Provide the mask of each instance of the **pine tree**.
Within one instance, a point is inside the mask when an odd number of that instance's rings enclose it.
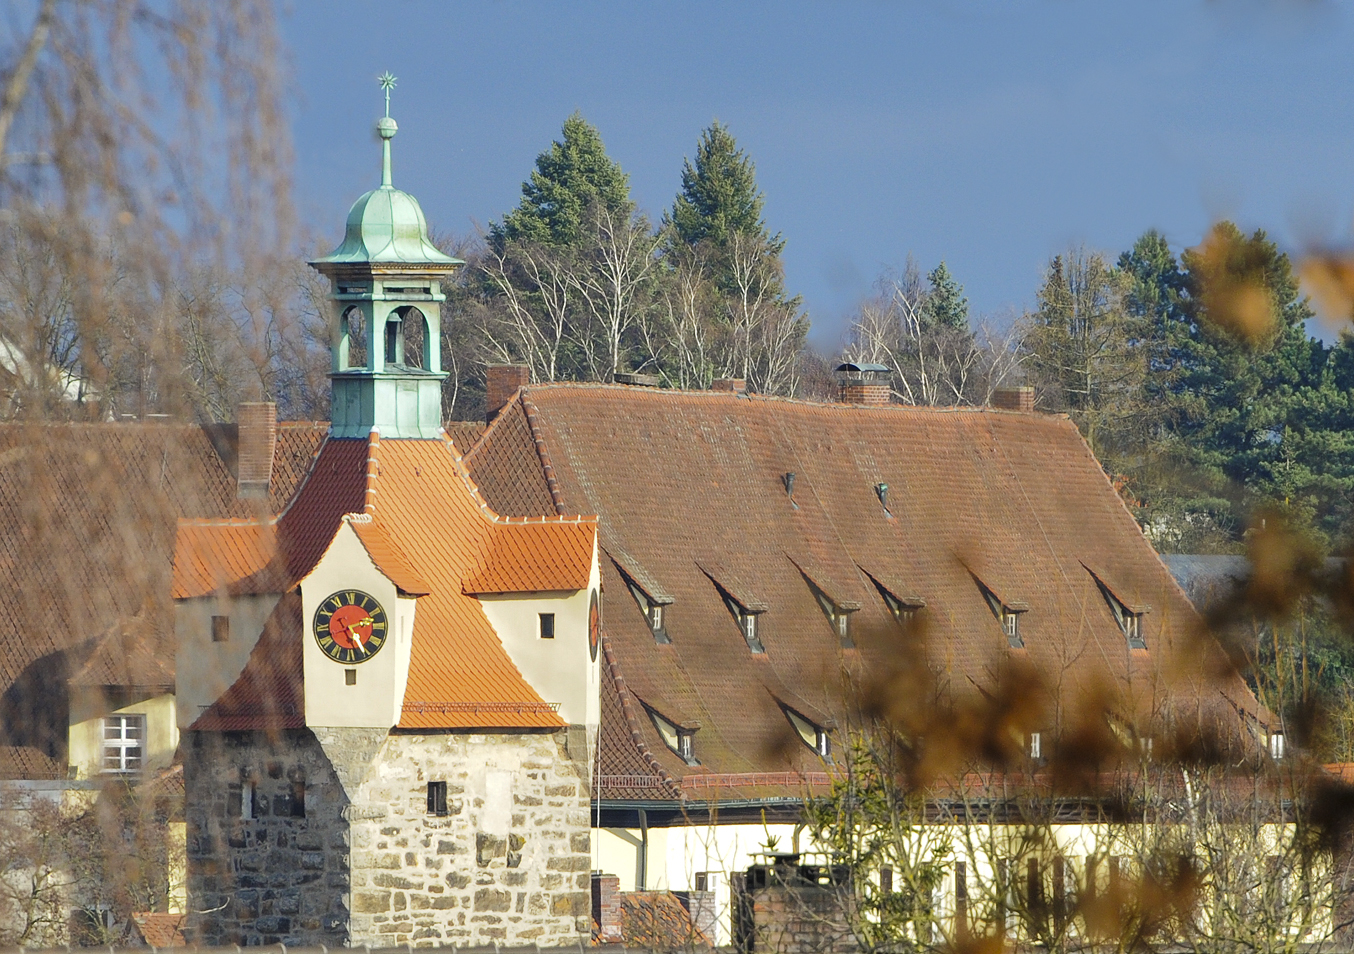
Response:
[[[721,248],[727,245],[733,235],[755,236],[766,242],[773,254],[779,254],[785,246],[779,235],[771,236],[761,218],[765,198],[756,185],[754,163],[738,145],[727,127],[715,122],[701,134],[694,163],[689,159],[684,160],[680,192],[668,219],[677,239],[691,247],[706,242]]]
[[[964,331],[968,330],[968,301],[963,294],[963,287],[956,282],[949,272],[945,262],[941,262],[927,277],[931,289],[922,304],[922,316],[925,323],[933,327],[941,327]]]
[[[562,138],[539,155],[529,181],[523,183],[520,205],[505,216],[502,223],[491,225],[490,242],[500,252],[508,240],[533,242],[554,247],[570,247],[578,244],[583,234],[585,217],[594,202],[612,213],[629,216],[635,208],[629,193],[628,176],[607,154],[597,129],[576,112],[563,123]]]

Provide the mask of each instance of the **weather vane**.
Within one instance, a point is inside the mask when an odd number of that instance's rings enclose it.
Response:
[[[389,118],[390,94],[391,89],[395,87],[397,78],[388,71],[378,76],[378,82],[385,93],[385,115]]]

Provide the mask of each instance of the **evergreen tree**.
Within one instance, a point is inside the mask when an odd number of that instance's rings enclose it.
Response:
[[[508,240],[531,242],[554,247],[572,247],[582,241],[588,209],[595,204],[614,215],[629,217],[635,207],[629,192],[628,176],[607,154],[597,129],[576,112],[564,122],[561,138],[538,156],[529,180],[523,183],[520,205],[505,216],[502,223],[490,226],[490,243],[500,253]]]
[[[949,272],[943,259],[927,277],[930,288],[921,308],[923,321],[929,326],[949,328],[961,331],[968,330],[968,301],[963,294],[963,287],[956,282]]]
[[[778,234],[771,237],[761,217],[765,198],[756,185],[754,163],[738,145],[727,127],[715,122],[700,135],[694,163],[689,159],[684,160],[680,192],[667,219],[677,239],[692,248],[705,241],[718,248],[726,247],[733,235],[754,236],[763,241],[773,254],[779,255],[785,245]]]

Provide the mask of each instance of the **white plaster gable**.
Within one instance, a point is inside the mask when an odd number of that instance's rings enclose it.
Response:
[[[400,596],[394,583],[376,566],[346,517],[322,558],[300,583],[303,608],[303,670],[306,726],[319,727],[390,728],[399,723],[409,671],[416,599]],[[374,598],[385,610],[390,624],[386,644],[368,660],[346,664],[333,660],[322,651],[315,637],[315,615],[321,603],[335,593],[358,590]],[[356,671],[356,685],[347,684],[347,670]]]
[[[594,536],[588,584],[583,590],[483,595],[477,597],[485,614],[512,660],[528,683],[546,702],[559,703],[560,718],[571,724],[597,726],[600,714],[600,647],[596,659],[592,658],[589,647],[589,610],[592,594],[597,592],[600,606],[600,575],[597,540]],[[555,613],[555,638],[540,638],[540,617],[542,613]]]

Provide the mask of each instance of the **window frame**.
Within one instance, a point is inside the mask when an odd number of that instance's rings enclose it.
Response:
[[[446,780],[433,780],[427,782],[426,797],[426,814],[438,817],[444,817],[448,816],[447,797],[447,790],[448,786]]]
[[[224,643],[230,641],[230,617],[227,615],[212,615],[211,620],[211,641],[214,643]]]
[[[101,720],[102,739],[101,744],[101,774],[128,776],[138,775],[144,770],[146,759],[146,740],[147,722],[145,713],[111,713]],[[115,721],[119,727],[119,736],[110,739],[108,733]],[[133,737],[127,734],[127,728],[136,726],[139,734]],[[117,765],[109,767],[110,756],[116,759]],[[132,749],[138,750],[134,756],[127,754]],[[129,764],[134,758],[135,764]]]
[[[538,615],[538,638],[543,640],[545,639],[554,640],[557,634],[556,623],[556,613],[552,612],[540,612]]]

